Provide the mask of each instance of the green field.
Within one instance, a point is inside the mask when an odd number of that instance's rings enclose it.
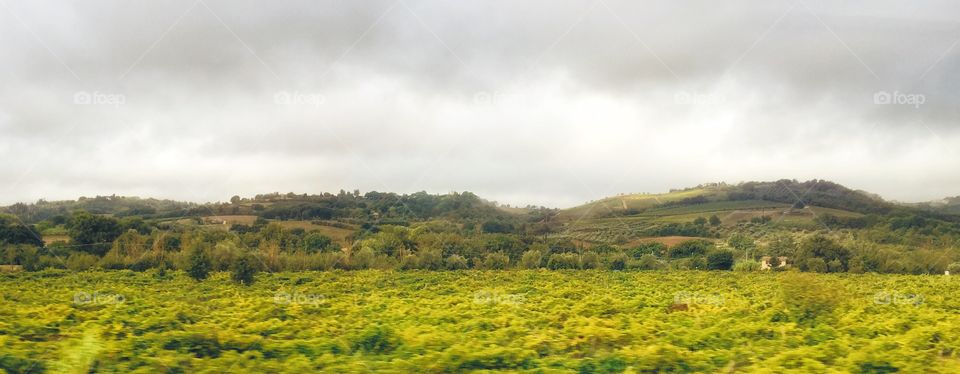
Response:
[[[400,272],[375,270],[260,274],[252,286],[236,286],[224,272],[198,283],[180,272],[48,272],[0,274],[0,364],[10,372],[457,372],[475,369],[535,372],[929,372],[960,372],[960,284],[956,277],[937,276],[710,272],[518,271]]]

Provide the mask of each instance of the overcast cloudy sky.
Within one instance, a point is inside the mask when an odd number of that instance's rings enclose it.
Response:
[[[235,194],[352,190],[439,193],[468,190],[504,203],[567,206],[622,192],[658,192],[705,182],[821,178],[880,194],[889,199],[915,201],[960,195],[960,1],[612,1],[194,1],[0,1],[0,203],[118,194],[220,202]]]

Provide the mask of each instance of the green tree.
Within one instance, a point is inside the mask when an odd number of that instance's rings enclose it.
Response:
[[[79,246],[78,248],[82,251],[101,256],[105,254],[111,247],[113,241],[123,233],[122,228],[118,221],[114,218],[95,215],[82,211],[74,213],[68,223],[67,228],[73,244]]]
[[[713,247],[713,243],[705,240],[690,240],[678,244],[668,249],[669,258],[682,258],[701,255],[705,254],[710,249]]]
[[[212,267],[211,261],[204,248],[197,244],[189,253],[187,268],[188,275],[192,278],[199,281],[207,278]]]
[[[729,270],[732,268],[734,260],[732,252],[724,250],[711,252],[707,256],[707,270]]]
[[[850,257],[850,251],[840,245],[833,240],[821,234],[817,234],[807,238],[802,242],[797,251],[796,263],[800,265],[802,271],[812,271],[821,272],[819,264],[822,262],[823,266],[822,272],[826,272],[828,263],[836,260],[838,263],[833,264],[836,271],[845,271]],[[811,263],[818,267],[815,269],[810,268]],[[811,262],[812,258],[821,260]]]
[[[44,245],[35,227],[30,227],[21,223],[18,217],[7,215],[0,215],[0,244],[27,244],[40,247]]]
[[[237,283],[245,285],[252,285],[255,279],[255,275],[259,269],[254,261],[251,254],[247,253],[244,253],[237,258],[231,267],[231,278]]]
[[[754,240],[750,237],[741,233],[736,233],[728,239],[728,245],[738,251],[744,254],[744,258],[752,260],[753,258],[753,253],[756,246]]]
[[[721,221],[717,215],[711,215],[709,218],[709,224],[712,226],[719,226],[721,223]]]
[[[802,270],[811,272],[822,273],[826,273],[828,269],[828,264],[821,258],[816,257],[812,258],[808,258],[804,263]]]
[[[308,253],[340,251],[339,250],[331,238],[318,232],[312,232],[305,235],[302,241],[302,248]]]

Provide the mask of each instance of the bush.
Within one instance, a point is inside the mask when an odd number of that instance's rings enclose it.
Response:
[[[607,268],[611,270],[624,270],[626,267],[629,259],[627,255],[623,253],[615,253],[608,256]]]
[[[681,258],[704,255],[714,245],[710,242],[705,240],[692,240],[690,241],[682,242],[668,249],[669,258]]]
[[[500,252],[496,252],[492,253],[487,253],[484,259],[482,264],[484,269],[497,270],[502,270],[508,268],[510,264],[510,261],[508,256]]]
[[[949,264],[946,269],[952,275],[960,275],[960,262],[956,262]]]
[[[547,267],[552,270],[567,269],[579,269],[579,256],[574,253],[557,253],[551,255],[548,260]]]
[[[72,254],[68,257],[66,261],[66,265],[69,270],[76,271],[83,271],[92,269],[96,266],[99,259],[94,255],[80,252]]]
[[[734,262],[733,253],[729,251],[724,250],[720,251],[711,252],[707,257],[707,270],[730,270],[732,267]]]
[[[837,243],[833,240],[823,235],[818,234],[807,238],[803,241],[798,249],[796,257],[797,263],[801,266],[801,270],[808,271],[826,272],[828,270],[827,263],[836,260],[840,262],[839,268],[845,269],[850,255],[850,251]],[[805,267],[805,265],[811,262],[807,260],[817,258],[821,259],[824,264],[823,271],[819,271],[819,266],[815,271]],[[813,261],[818,265],[819,265],[819,261]]]
[[[536,250],[528,250],[523,253],[521,259],[520,264],[521,268],[526,269],[535,269],[540,267],[542,262],[542,255],[540,251]]]
[[[827,263],[827,270],[832,273],[844,272],[846,270],[843,264],[837,259],[836,259]]]
[[[810,258],[805,262],[804,271],[814,272],[819,273],[826,273],[828,269],[827,264],[822,258]]]
[[[681,259],[673,262],[673,268],[679,270],[707,270],[707,264],[706,259],[702,256],[696,256],[698,257],[693,257]]]
[[[417,269],[419,265],[419,258],[415,255],[405,255],[400,259],[398,267],[401,270],[410,270]]]
[[[331,270],[337,268],[343,269],[348,267],[346,260],[346,255],[341,252],[329,252],[317,254],[317,270]]]
[[[212,267],[210,260],[205,250],[201,247],[197,246],[191,250],[188,258],[187,271],[188,275],[192,278],[199,281],[207,278]]]
[[[858,274],[862,274],[866,272],[866,265],[863,259],[858,257],[850,260],[848,268],[848,273]]]
[[[637,261],[635,267],[640,270],[657,270],[661,268],[661,264],[657,257],[651,254],[646,254],[642,256]]]
[[[460,270],[469,268],[467,260],[463,257],[459,255],[454,254],[446,258],[445,263],[446,268],[450,270]]]
[[[249,285],[254,282],[255,274],[257,273],[258,269],[251,255],[247,254],[243,254],[237,258],[231,268],[231,278],[237,283],[245,285]]]
[[[646,254],[651,254],[657,256],[663,256],[666,252],[667,248],[664,244],[657,242],[649,242],[647,243],[642,243],[638,246],[629,250],[629,252],[632,258],[637,259]]]
[[[580,259],[580,269],[594,269],[598,268],[600,263],[599,258],[597,254],[591,251],[586,251],[588,252],[584,252]]]
[[[421,250],[417,253],[418,265],[419,269],[432,270],[439,270],[443,268],[443,261],[440,249],[432,248],[430,249],[425,249]]]
[[[759,262],[751,260],[743,260],[745,261],[740,261],[734,264],[733,271],[742,272],[755,272],[761,270],[761,265]]]

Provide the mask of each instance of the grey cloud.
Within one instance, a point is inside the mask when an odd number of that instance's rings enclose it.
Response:
[[[389,1],[266,2],[188,1],[134,4],[112,1],[73,3],[11,1],[0,13],[0,150],[1,202],[118,193],[202,200],[277,190],[315,192],[344,188],[442,192],[467,189],[504,202],[566,206],[620,192],[655,191],[720,179],[826,178],[902,200],[930,199],[959,193],[960,179],[944,175],[960,166],[954,150],[958,144],[960,37],[956,2],[735,2],[683,1],[445,2]],[[77,105],[73,97],[78,92],[122,95],[123,105]],[[880,92],[923,95],[923,105],[876,104],[874,95]],[[277,93],[291,95],[278,104]]]

